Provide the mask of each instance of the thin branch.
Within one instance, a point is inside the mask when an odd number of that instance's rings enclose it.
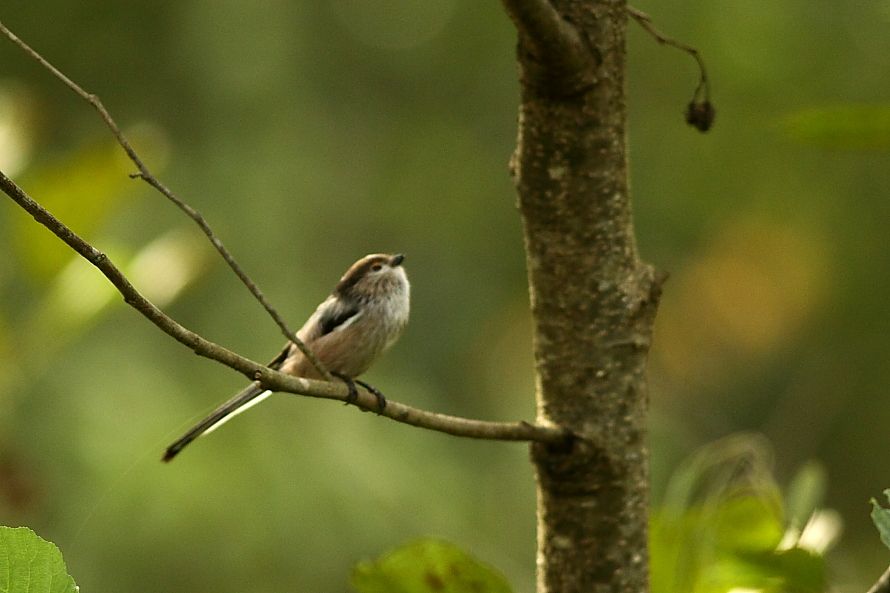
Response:
[[[685,52],[692,56],[697,62],[700,72],[700,78],[699,83],[694,93],[693,99],[697,100],[702,94],[705,101],[709,100],[710,93],[709,82],[704,62],[698,50],[686,44],[669,37],[660,32],[653,24],[650,15],[628,5],[626,10],[630,16],[660,44],[670,46]]]
[[[106,255],[92,246],[25,193],[20,187],[0,171],[0,189],[34,218],[97,268],[118,290],[126,302],[163,331],[201,356],[214,360],[258,381],[268,389],[319,398],[347,401],[350,392],[343,382],[315,381],[285,374],[257,363],[206,339],[178,323],[145,298]],[[399,422],[457,436],[492,440],[533,441],[550,443],[565,442],[571,438],[570,433],[558,427],[524,422],[491,422],[451,416],[418,409],[390,400],[381,415]],[[365,389],[359,389],[358,407],[366,411],[377,411],[377,398]]]
[[[214,233],[204,217],[195,209],[182,200],[156,178],[138,155],[104,106],[99,97],[86,91],[54,66],[0,22],[0,31],[30,57],[39,63],[77,95],[92,105],[101,117],[129,158],[138,169],[138,173],[132,174],[131,177],[141,179],[157,190],[187,215],[197,224],[229,266],[272,318],[286,337],[296,344],[301,351],[322,376],[329,381],[334,379],[314,354],[287,325],[283,318],[271,304],[260,289],[244,271],[220,240]]]
[[[890,568],[888,568],[873,586],[869,589],[868,593],[890,593]]]

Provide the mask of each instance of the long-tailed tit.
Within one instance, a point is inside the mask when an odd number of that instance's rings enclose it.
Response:
[[[405,255],[374,254],[363,257],[353,264],[342,277],[330,296],[324,300],[296,334],[331,373],[346,382],[350,390],[350,402],[357,398],[356,381],[377,396],[379,411],[383,410],[386,403],[381,393],[368,385],[354,379],[366,371],[381,354],[395,343],[405,327],[409,316],[410,285],[402,264]],[[214,430],[233,417],[260,402],[271,394],[256,381],[224,403],[167,448],[163,460],[168,462],[195,439]],[[279,355],[269,363],[268,367],[296,376],[315,379],[323,378],[295,344],[289,341]]]

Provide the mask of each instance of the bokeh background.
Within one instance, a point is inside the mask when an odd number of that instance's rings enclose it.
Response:
[[[36,0],[3,5],[2,21],[88,90],[98,94],[158,176],[199,210],[293,326],[298,326],[355,258],[373,251],[405,251],[413,288],[412,325],[396,348],[366,376],[391,398],[438,411],[494,419],[533,418],[532,363],[521,231],[506,165],[515,140],[517,92],[513,29],[497,3],[462,0],[332,0],[328,2],[158,0],[129,2]],[[890,1],[697,1],[643,5],[661,30],[701,49],[709,67],[718,114],[715,130],[705,136],[684,125],[682,113],[696,83],[695,65],[685,54],[659,46],[631,22],[628,53],[631,176],[640,247],[645,258],[669,274],[651,363],[653,505],[659,505],[668,478],[681,459],[703,444],[739,430],[762,432],[772,445],[776,481],[783,485],[808,459],[822,462],[829,478],[825,504],[841,513],[845,531],[829,557],[831,581],[840,589],[861,590],[885,568],[888,559],[868,518],[868,499],[890,486],[887,427],[890,422],[890,232],[890,115]],[[0,201],[0,524],[29,526],[58,544],[83,591],[344,591],[352,564],[422,535],[446,537],[504,571],[519,592],[534,590],[534,486],[525,446],[466,441],[406,427],[327,402],[279,395],[191,448],[170,466],[158,462],[164,445],[243,383],[239,375],[191,354],[128,308],[99,275],[9,201]],[[121,265],[140,289],[186,326],[259,361],[274,356],[283,340],[274,326],[183,215],[126,173],[132,170],[92,109],[5,40],[0,45],[0,168]]]

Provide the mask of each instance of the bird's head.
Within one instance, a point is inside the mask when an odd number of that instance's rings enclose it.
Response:
[[[335,290],[337,294],[346,297],[365,301],[407,292],[409,283],[402,263],[405,257],[403,254],[370,254],[356,261],[347,271],[340,280]]]

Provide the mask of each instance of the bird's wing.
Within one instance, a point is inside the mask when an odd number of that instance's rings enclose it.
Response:
[[[346,328],[360,318],[362,314],[358,305],[336,298],[332,295],[322,302],[297,333],[298,337],[310,348],[318,339]],[[280,371],[287,360],[292,368],[284,372],[291,372],[303,361],[304,357],[301,351],[292,342],[288,342],[281,351],[267,366]]]
[[[361,311],[358,305],[341,298],[330,296],[319,306],[297,335],[305,342],[309,343],[321,337],[343,329],[356,321],[361,315]]]
[[[279,354],[266,365],[266,366],[275,370],[279,370],[283,362],[287,358],[291,351],[292,347],[292,342],[288,341],[283,348]]]

